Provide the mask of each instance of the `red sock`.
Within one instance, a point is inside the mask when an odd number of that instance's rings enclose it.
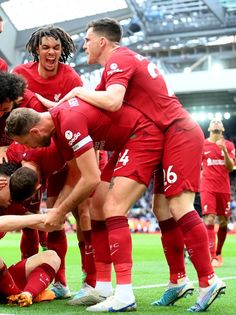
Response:
[[[91,221],[92,231],[92,244],[94,249],[95,257],[96,277],[97,281],[106,282],[110,282],[111,280],[111,274],[112,262],[110,254],[110,250],[108,238],[108,234],[107,230],[106,223],[105,221],[97,221],[93,220]]]
[[[42,247],[47,247],[47,232],[38,230],[39,238],[39,242]]]
[[[21,256],[21,260],[26,259],[38,253],[39,245],[39,241],[38,230],[31,229],[27,228],[23,228],[25,229],[22,229],[22,232],[20,244]]]
[[[224,244],[227,234],[227,227],[219,227],[219,229],[217,235],[218,240],[217,244],[216,255],[221,255],[222,248]]]
[[[55,271],[49,264],[45,263],[44,263],[34,269],[29,275],[27,279],[27,283],[24,289],[24,291],[31,293],[33,297],[37,296],[38,294],[48,287],[48,286],[52,281],[55,275]]]
[[[131,284],[132,280],[131,278],[132,268],[132,241],[128,223],[128,220],[126,216],[114,216],[106,219],[110,248],[111,257],[113,262],[116,275],[116,284]]]
[[[181,229],[183,234],[186,247],[191,260],[197,272],[199,281],[199,287],[205,287],[209,285],[208,281],[214,277],[214,273],[213,269],[211,265],[209,249],[209,242],[207,233],[206,228],[204,224],[196,211],[195,210],[186,214],[180,219],[178,221],[179,226]]]
[[[96,283],[96,272],[94,256],[94,250],[92,246],[91,237],[91,230],[87,230],[89,231],[83,231],[84,238],[85,242],[85,267],[86,275],[85,282],[90,285],[90,286],[95,287]]]
[[[62,285],[66,286],[65,264],[65,258],[67,250],[67,240],[64,228],[63,230],[50,232],[48,234],[48,242],[47,240],[48,245],[48,249],[52,249],[53,250],[57,253],[61,260],[61,264],[59,269],[55,277],[55,282],[59,281]]]
[[[4,265],[0,271],[0,295],[6,297],[12,295],[20,294],[22,291],[18,288],[13,279],[5,264]]]
[[[159,221],[159,225],[162,235],[162,239],[161,237],[164,252],[167,262],[169,266],[170,276],[170,282],[177,284],[179,279],[184,278],[186,275],[184,259],[184,239],[181,230],[176,222],[173,218],[163,221]]]
[[[211,256],[212,259],[216,257],[216,252],[215,235],[214,224],[210,225],[208,225],[210,224],[206,225],[207,232],[208,234],[209,244],[209,248]]]
[[[85,243],[84,241],[80,241],[79,240],[78,245],[80,251],[81,261],[81,266],[82,272],[85,272]]]

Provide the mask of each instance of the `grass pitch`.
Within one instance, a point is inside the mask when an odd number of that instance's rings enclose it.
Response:
[[[183,314],[188,315],[187,308],[193,305],[196,299],[197,293],[197,278],[196,273],[191,263],[187,263],[187,271],[188,277],[195,283],[195,290],[193,296],[178,301],[174,306],[166,307],[156,307],[149,305],[155,300],[159,298],[163,292],[168,281],[168,268],[162,250],[161,242],[159,234],[133,234],[133,259],[134,263],[133,272],[133,280],[134,292],[136,297],[138,308],[135,314],[139,315],[154,314],[162,315]],[[228,235],[223,251],[224,266],[215,270],[217,275],[223,279],[227,285],[226,294],[222,297],[214,302],[207,312],[208,314],[217,315],[236,315],[236,235]],[[43,315],[61,314],[66,315],[77,315],[92,314],[84,309],[87,307],[79,306],[70,306],[66,305],[66,300],[57,300],[50,302],[44,302],[25,308],[21,308],[17,306],[0,305],[0,314]],[[72,292],[79,291],[81,284],[80,257],[75,234],[68,234],[68,244],[69,248],[67,256],[67,278],[68,284]],[[1,241],[1,255],[8,266],[18,261],[20,257],[19,246],[20,233],[8,233]]]

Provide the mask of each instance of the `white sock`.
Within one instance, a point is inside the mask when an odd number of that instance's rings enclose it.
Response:
[[[113,291],[112,284],[111,282],[107,282],[97,281],[96,284],[95,289],[100,293],[98,294],[104,297],[107,297],[112,295]]]
[[[133,303],[135,301],[135,297],[133,293],[132,284],[120,284],[116,286],[115,293],[115,297],[120,300],[124,302],[131,303]]]

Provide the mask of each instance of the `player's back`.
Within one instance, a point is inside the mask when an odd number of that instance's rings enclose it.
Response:
[[[182,106],[168,85],[163,76],[155,64],[151,62],[147,59],[131,50],[125,47],[120,47],[112,54],[105,67],[101,81],[96,90],[105,90],[110,84],[120,84],[126,86],[126,92],[124,98],[124,103],[134,107],[141,111],[152,120],[163,130],[169,127],[174,121],[178,120],[185,119],[185,129],[192,128],[195,124],[187,112]]]

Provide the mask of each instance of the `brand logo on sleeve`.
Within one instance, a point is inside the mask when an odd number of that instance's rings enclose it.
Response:
[[[71,146],[73,145],[76,140],[80,137],[81,133],[79,132],[78,132],[74,134],[69,130],[68,129],[65,133],[65,138],[70,141],[67,143]]]
[[[114,73],[119,72],[123,72],[123,70],[119,69],[117,64],[116,63],[112,63],[110,66],[110,69],[112,70],[108,71],[107,70],[107,75],[112,75]]]

